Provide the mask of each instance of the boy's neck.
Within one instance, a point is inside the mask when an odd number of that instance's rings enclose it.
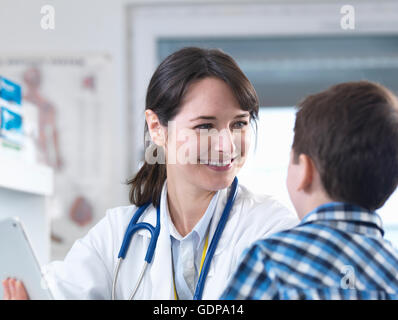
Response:
[[[323,192],[315,195],[309,195],[302,203],[302,207],[298,208],[297,213],[299,217],[301,221],[306,215],[322,205],[332,202],[336,201],[332,199]]]

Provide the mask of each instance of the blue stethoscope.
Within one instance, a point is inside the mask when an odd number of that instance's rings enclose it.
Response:
[[[127,228],[118,256],[118,260],[112,286],[112,300],[115,300],[115,294],[117,279],[121,263],[125,258],[133,235],[140,229],[145,229],[149,231],[151,235],[151,239],[147,250],[143,267],[135,287],[130,297],[130,301],[133,299],[144,276],[147,267],[151,262],[155,252],[157,241],[160,231],[160,200],[157,209],[157,217],[156,227],[154,227],[150,224],[145,222],[137,223],[139,219],[151,203],[150,201],[138,208],[131,220]],[[231,210],[233,206],[237,193],[238,181],[237,177],[235,177],[231,186],[231,190],[228,196],[227,201],[211,242],[206,254],[193,299],[196,300],[201,300],[204,288],[205,282],[214,253],[229,216]]]

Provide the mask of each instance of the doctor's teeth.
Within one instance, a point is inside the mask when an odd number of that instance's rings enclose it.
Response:
[[[214,166],[226,166],[230,164],[231,162],[229,161],[227,162],[221,162],[223,163],[219,162],[209,162],[209,165]]]

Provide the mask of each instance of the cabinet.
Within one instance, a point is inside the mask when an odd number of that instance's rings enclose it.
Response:
[[[31,241],[34,250],[41,265],[49,262],[50,256],[50,222],[49,213],[46,207],[47,197],[51,195],[53,191],[53,171],[50,167],[25,161],[21,157],[5,155],[0,153],[0,219],[12,216],[18,216],[21,220]]]

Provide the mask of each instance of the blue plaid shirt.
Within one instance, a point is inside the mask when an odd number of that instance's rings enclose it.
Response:
[[[334,202],[323,205],[306,215],[297,227],[273,235],[266,239],[257,241],[251,248],[247,249],[238,268],[221,299],[398,299],[398,253],[383,236],[382,222],[379,216],[375,213],[356,206],[343,203]]]

